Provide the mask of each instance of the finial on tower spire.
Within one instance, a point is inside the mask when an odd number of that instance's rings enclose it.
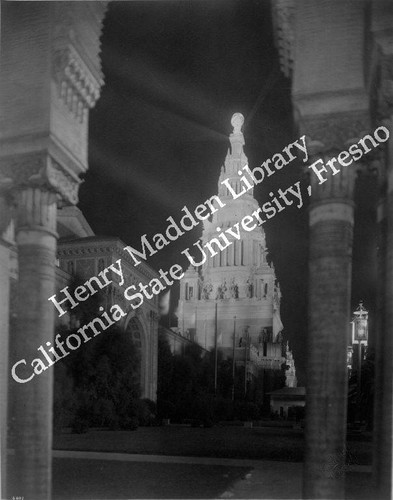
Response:
[[[240,113],[234,113],[231,120],[231,124],[233,127],[233,132],[234,134],[238,134],[241,133],[241,130],[244,123],[244,116]]]

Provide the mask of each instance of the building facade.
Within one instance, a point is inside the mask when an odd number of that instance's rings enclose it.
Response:
[[[130,285],[141,282],[145,284],[159,275],[145,263],[135,267],[129,254],[123,250],[126,245],[117,238],[95,236],[80,210],[76,207],[67,207],[58,210],[57,216],[59,239],[57,251],[56,284],[56,293],[76,279],[82,282],[96,275],[111,264],[120,259],[124,275],[124,282],[121,287],[115,279],[103,291],[100,298],[101,304],[106,311],[114,304],[118,304],[127,315],[119,321],[118,326],[131,336],[134,344],[140,352],[140,377],[141,397],[150,399],[155,401],[157,396],[157,358],[158,336],[158,321],[159,317],[157,295],[150,300],[145,300],[141,306],[134,311],[124,296],[125,289]],[[59,322],[68,323],[73,321],[72,310],[57,320]]]

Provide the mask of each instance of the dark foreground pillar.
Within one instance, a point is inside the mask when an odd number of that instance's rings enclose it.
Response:
[[[312,181],[312,201],[309,212],[310,238],[309,276],[307,373],[306,426],[306,444],[304,470],[304,498],[344,499],[347,389],[347,376],[346,357],[350,316],[352,249],[354,215],[353,198],[354,171],[349,169],[344,169],[337,176],[330,176],[328,181],[320,186]]]
[[[37,349],[53,339],[54,325],[54,309],[48,306],[48,298],[55,293],[56,211],[56,195],[51,192],[32,187],[21,190],[17,197],[17,219],[16,236],[19,270],[18,285],[17,327],[13,340],[15,361],[25,359],[27,363],[18,365],[16,372],[19,378],[27,380],[34,375],[30,380],[23,383],[13,380],[11,388],[15,402],[15,410],[13,421],[15,444],[15,467],[16,479],[12,495],[35,499],[51,499],[52,402],[53,398],[53,367],[43,370],[42,365],[36,364],[36,374],[31,364],[32,360],[43,357]]]
[[[375,371],[374,433],[373,468],[374,482],[379,500],[387,500],[392,498],[393,490],[392,486],[393,460],[392,448],[393,444],[393,400],[392,396],[393,390],[393,141],[392,137],[393,131],[391,118],[387,124],[391,134],[386,154],[386,174],[384,178],[386,190],[386,200],[381,200],[381,208],[379,212],[379,222],[381,243],[379,261],[379,300],[381,317],[378,323],[377,349]]]

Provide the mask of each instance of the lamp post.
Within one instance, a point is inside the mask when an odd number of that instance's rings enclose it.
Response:
[[[232,401],[234,401],[235,387],[235,352],[236,332],[236,316],[234,316],[234,321],[233,340],[233,344],[232,363]]]
[[[361,368],[363,356],[362,353],[362,344],[366,347],[368,343],[368,311],[363,307],[363,303],[361,300],[358,307],[353,313],[352,330],[352,344],[358,344],[358,356],[357,379],[357,391],[358,395],[357,399],[358,407],[358,414],[359,422],[361,419],[361,373]]]

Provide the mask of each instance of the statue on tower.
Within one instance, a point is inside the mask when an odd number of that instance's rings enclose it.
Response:
[[[227,290],[228,290],[226,281],[225,278],[222,284],[221,283],[221,288],[222,298],[225,299],[227,298]]]
[[[202,292],[202,298],[206,300],[210,299],[210,296],[213,290],[213,287],[211,282],[209,281],[207,281],[203,287]]]
[[[237,299],[239,298],[238,294],[239,294],[238,286],[236,282],[234,276],[231,281],[230,287],[230,291],[231,297]]]
[[[280,313],[281,292],[279,283],[277,281],[274,288],[273,303],[273,342],[277,342],[279,338],[280,334],[284,328],[281,320]]]
[[[253,296],[253,284],[252,279],[248,278],[246,284],[246,290],[247,298],[252,298]]]
[[[231,124],[233,127],[233,132],[234,134],[238,134],[242,133],[241,130],[244,123],[244,116],[240,113],[234,113],[231,120]]]

